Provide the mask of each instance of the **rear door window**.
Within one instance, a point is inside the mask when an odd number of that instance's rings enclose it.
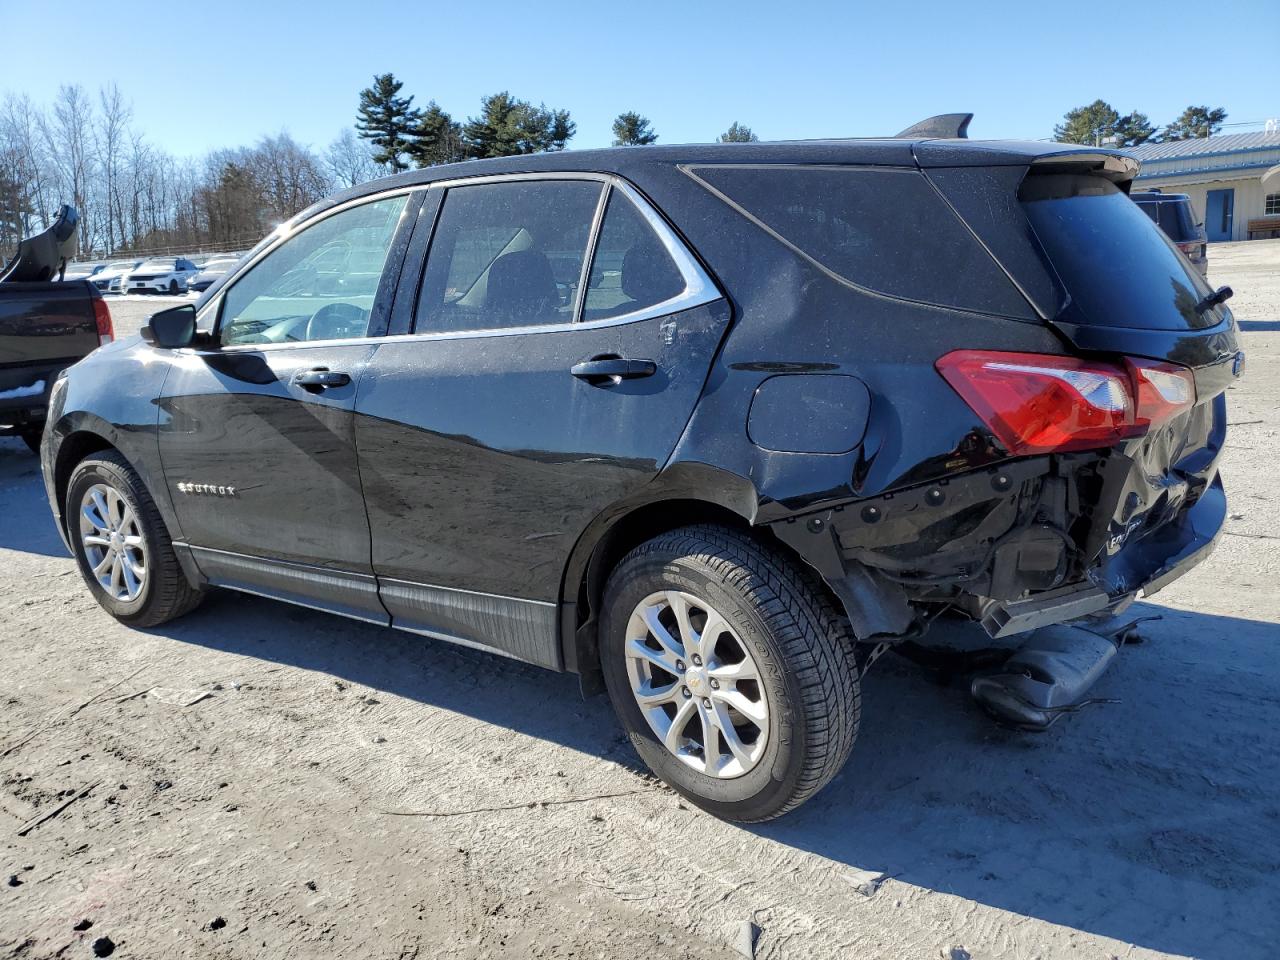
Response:
[[[565,323],[573,321],[590,234],[604,184],[597,181],[559,180],[524,180],[449,188],[431,242],[415,315],[415,332],[459,332]]]
[[[584,321],[608,319],[644,310],[680,296],[687,288],[684,278],[659,238],[633,203],[619,190],[612,190],[594,252],[582,317]]]
[[[752,220],[837,279],[857,287],[911,301],[1020,318],[1034,318],[1029,304],[955,213],[918,171],[899,168],[864,168],[828,166],[762,165],[758,166],[698,166],[688,171]]]

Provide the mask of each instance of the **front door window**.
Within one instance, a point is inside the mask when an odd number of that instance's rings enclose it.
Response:
[[[263,344],[339,340],[367,336],[373,304],[394,234],[409,197],[401,195],[349,208],[324,218],[288,239],[251,268],[226,291],[221,308],[221,341],[223,345]]]

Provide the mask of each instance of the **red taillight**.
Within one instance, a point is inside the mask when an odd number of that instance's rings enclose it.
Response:
[[[1190,408],[1196,395],[1190,372],[1172,365],[1129,360],[1124,367],[1069,358],[1034,354],[962,350],[948,354],[937,362],[937,369],[1013,456],[1105,447],[1142,434],[1153,425]]]
[[[1128,358],[1127,363],[1136,388],[1136,421],[1139,426],[1147,429],[1166,421],[1188,409],[1195,403],[1196,395],[1194,376],[1189,369],[1171,364]]]
[[[113,323],[107,303],[101,297],[94,297],[92,301],[93,305],[93,310],[100,346],[113,342],[114,337]]]

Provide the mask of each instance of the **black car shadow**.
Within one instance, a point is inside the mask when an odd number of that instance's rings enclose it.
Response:
[[[1275,681],[1280,624],[1139,606],[1133,615],[1161,612],[1163,621],[1145,626],[1148,642],[1126,648],[1092,695],[1109,700],[1064,719],[1045,735],[1022,734],[997,727],[972,703],[962,683],[943,683],[921,668],[891,656],[876,664],[865,684],[861,733],[845,771],[812,801],[781,820],[746,829],[761,837],[814,853],[843,868],[883,873],[902,883],[1166,953],[1237,959],[1264,954],[1280,934],[1280,700]],[[215,591],[199,611],[149,633],[179,642],[322,673],[641,769],[605,698],[580,701],[576,678],[459,647],[246,595]],[[65,554],[42,503],[38,476],[12,475],[0,457],[1,508],[8,512],[0,547]],[[898,896],[889,885],[876,896]]]
[[[1275,624],[1165,611],[1165,622],[1147,630],[1154,639],[1126,650],[1094,694],[1121,702],[1095,705],[1039,736],[1003,730],[981,713],[960,683],[941,684],[926,671],[890,656],[876,666],[865,687],[862,730],[850,762],[841,776],[799,811],[750,831],[858,870],[882,871],[894,880],[1153,949],[1202,957],[1250,957],[1280,932],[1274,877],[1280,869],[1280,773],[1277,769],[1280,704],[1270,681],[1280,630]],[[154,632],[185,642],[324,673],[640,768],[604,697],[580,702],[576,680],[490,655],[251,597],[217,594],[199,612]],[[1180,638],[1211,636],[1233,644],[1233,663],[1204,677],[1189,677]]]
[[[59,535],[47,501],[41,475],[39,458],[19,439],[0,437],[0,547],[47,556],[64,557],[68,555]]]

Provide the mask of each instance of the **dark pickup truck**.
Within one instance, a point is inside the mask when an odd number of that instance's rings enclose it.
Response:
[[[109,309],[97,290],[88,281],[64,281],[60,279],[74,244],[78,217],[73,208],[63,206],[50,230],[22,241],[14,258],[0,272],[0,436],[19,435],[33,450],[38,452],[51,388],[59,373],[114,337]]]

